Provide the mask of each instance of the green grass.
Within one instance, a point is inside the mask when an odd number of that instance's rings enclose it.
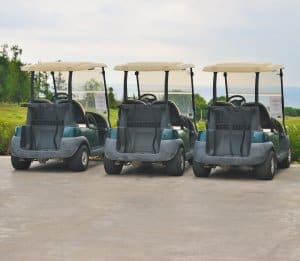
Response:
[[[300,117],[289,117],[286,119],[286,123],[288,132],[292,146],[292,155],[293,159],[299,161],[300,159]]]
[[[17,105],[7,104],[0,104],[0,155],[8,154],[9,150],[9,146],[11,138],[14,132],[15,126],[24,124],[26,119],[26,111],[28,110]],[[292,146],[292,152],[294,160],[300,160],[300,117],[289,117],[286,119],[286,123],[290,138]],[[117,125],[118,109],[111,109],[110,112],[111,124],[113,128]],[[197,124],[198,130],[205,129],[205,124],[203,121],[199,121]]]
[[[6,104],[1,104],[0,107],[0,155],[3,154],[8,154],[9,150],[10,140],[14,132],[15,126],[19,125],[24,123],[26,119],[26,109],[16,105]]]

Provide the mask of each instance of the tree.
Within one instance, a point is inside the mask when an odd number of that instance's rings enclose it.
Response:
[[[51,91],[50,90],[50,86],[48,80],[48,74],[45,72],[38,72],[40,73],[35,73],[34,86],[35,99],[36,98],[40,98],[49,99],[49,101],[52,97],[53,96]]]
[[[19,57],[22,53],[22,49],[21,48],[20,49],[18,45],[14,45],[9,49],[12,51],[13,55],[12,59],[13,61],[17,61]]]
[[[200,120],[206,119],[207,113],[207,103],[205,99],[201,96],[199,94],[195,94],[194,101],[195,99],[195,117],[197,121]]]
[[[218,101],[222,101],[226,102],[226,97],[224,96],[219,96],[219,98],[218,96],[216,100]],[[213,99],[211,99],[208,103],[208,105],[212,105],[213,101]]]
[[[95,94],[92,92],[88,92],[91,91],[99,91],[103,90],[103,84],[98,81],[94,79],[90,79],[90,80],[86,82],[84,86],[84,90],[87,91],[83,100],[84,103],[86,108],[95,108]]]
[[[30,89],[29,74],[26,72],[21,71],[21,67],[23,64],[20,59],[22,53],[22,49],[17,46],[19,45],[13,45],[10,49],[7,44],[2,44],[0,51],[0,101],[5,102],[19,102],[23,101],[28,100],[30,91],[28,90]],[[9,53],[8,51],[9,50],[13,53]]]
[[[113,88],[111,87],[109,87],[108,90],[108,99],[109,107],[115,109],[120,105],[120,101],[117,101],[115,97]]]
[[[63,74],[61,73],[63,72],[58,72],[58,74],[55,78],[55,81],[58,92],[61,91],[65,91],[67,90],[66,81]]]

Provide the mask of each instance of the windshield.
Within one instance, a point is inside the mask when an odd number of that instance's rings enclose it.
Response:
[[[282,118],[282,113],[281,88],[279,72],[265,72],[259,74],[259,102],[263,104],[268,110],[273,118]],[[228,85],[228,93],[229,97],[235,95],[240,95],[244,96],[247,102],[255,102],[255,73],[228,73],[227,77]],[[219,77],[218,82],[218,90],[225,88],[225,84],[224,77]]]
[[[90,71],[79,71],[73,72],[72,85],[72,89],[73,99],[79,102],[83,106],[86,111],[99,113],[106,114],[107,110],[105,96],[105,92],[103,80],[99,70],[94,70]],[[45,99],[52,100],[55,93],[54,85],[51,73],[45,73],[41,72],[35,74],[35,99]],[[54,77],[57,90],[58,93],[68,93],[68,72],[55,72]]]
[[[182,71],[169,71],[168,88],[168,100],[174,102],[178,107],[183,115],[193,117],[192,102],[192,93],[190,73],[187,69]],[[159,101],[164,101],[165,76],[165,72],[139,72],[139,76],[140,94],[142,95],[147,93],[154,94]],[[128,74],[128,97],[131,99],[137,99],[138,95],[137,85],[136,81],[136,77],[133,72]]]

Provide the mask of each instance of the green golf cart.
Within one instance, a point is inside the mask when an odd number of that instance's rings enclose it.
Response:
[[[277,167],[286,168],[290,167],[291,157],[291,148],[285,124],[284,103],[283,72],[282,65],[264,64],[240,63],[225,63],[205,67],[204,71],[213,73],[213,100],[211,105],[208,110],[206,130],[200,131],[198,135],[198,139],[195,144],[193,169],[196,177],[205,177],[209,176],[211,169],[217,166],[227,166],[231,167],[248,166],[254,168],[257,178],[262,179],[272,179],[276,173]],[[217,77],[221,72],[224,78],[223,82],[225,89],[225,100],[218,100],[217,89],[217,85],[222,85],[222,83]]]
[[[114,67],[116,70],[124,72],[124,86],[123,101],[119,109],[118,126],[109,130],[105,145],[104,168],[108,174],[120,174],[123,166],[131,164],[136,165],[146,163],[159,163],[165,165],[168,174],[176,176],[183,175],[186,161],[192,162],[193,148],[197,136],[195,128],[195,109],[194,102],[193,65],[185,64],[177,62],[135,62]]]
[[[109,121],[109,108],[107,102],[107,90],[105,72],[106,64],[85,62],[49,62],[23,66],[21,70],[30,72],[31,83],[30,92],[30,102],[24,105],[28,108],[26,125],[16,127],[14,135],[11,142],[11,162],[13,167],[17,170],[24,170],[28,169],[33,161],[38,161],[44,163],[50,159],[61,159],[65,161],[70,169],[74,171],[83,171],[87,169],[90,156],[99,156],[103,154],[104,148],[105,137],[110,126]],[[41,72],[47,79],[43,84],[49,84],[49,90],[53,91],[52,96],[47,99],[41,95],[39,88],[41,84],[40,79]],[[101,73],[103,82],[95,79],[101,78]],[[52,77],[52,84],[49,83]]]

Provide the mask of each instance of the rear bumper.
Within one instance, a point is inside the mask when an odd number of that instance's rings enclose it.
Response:
[[[250,152],[248,156],[244,157],[238,156],[211,156],[206,153],[206,142],[200,141],[196,141],[194,149],[194,161],[195,161],[201,164],[208,165],[215,165],[238,166],[252,166],[262,164],[266,159],[270,151],[273,147],[272,142],[258,143],[252,143],[250,148]]]
[[[167,140],[162,140],[160,144],[160,148],[159,153],[154,154],[152,153],[122,153],[117,151],[117,140],[115,139],[107,138],[105,144],[105,149],[104,149],[106,157],[111,160],[121,161],[125,161],[129,162],[133,161],[152,162],[159,162],[168,161],[174,158],[175,154],[176,154],[178,149],[183,143],[181,139]]]
[[[67,158],[72,157],[78,149],[80,145],[84,142],[86,142],[86,137],[82,137],[62,138],[60,148],[57,150],[31,150],[25,149],[20,147],[20,142],[21,138],[19,137],[14,136],[12,139],[11,146],[11,153],[12,155],[20,158],[41,159]]]

